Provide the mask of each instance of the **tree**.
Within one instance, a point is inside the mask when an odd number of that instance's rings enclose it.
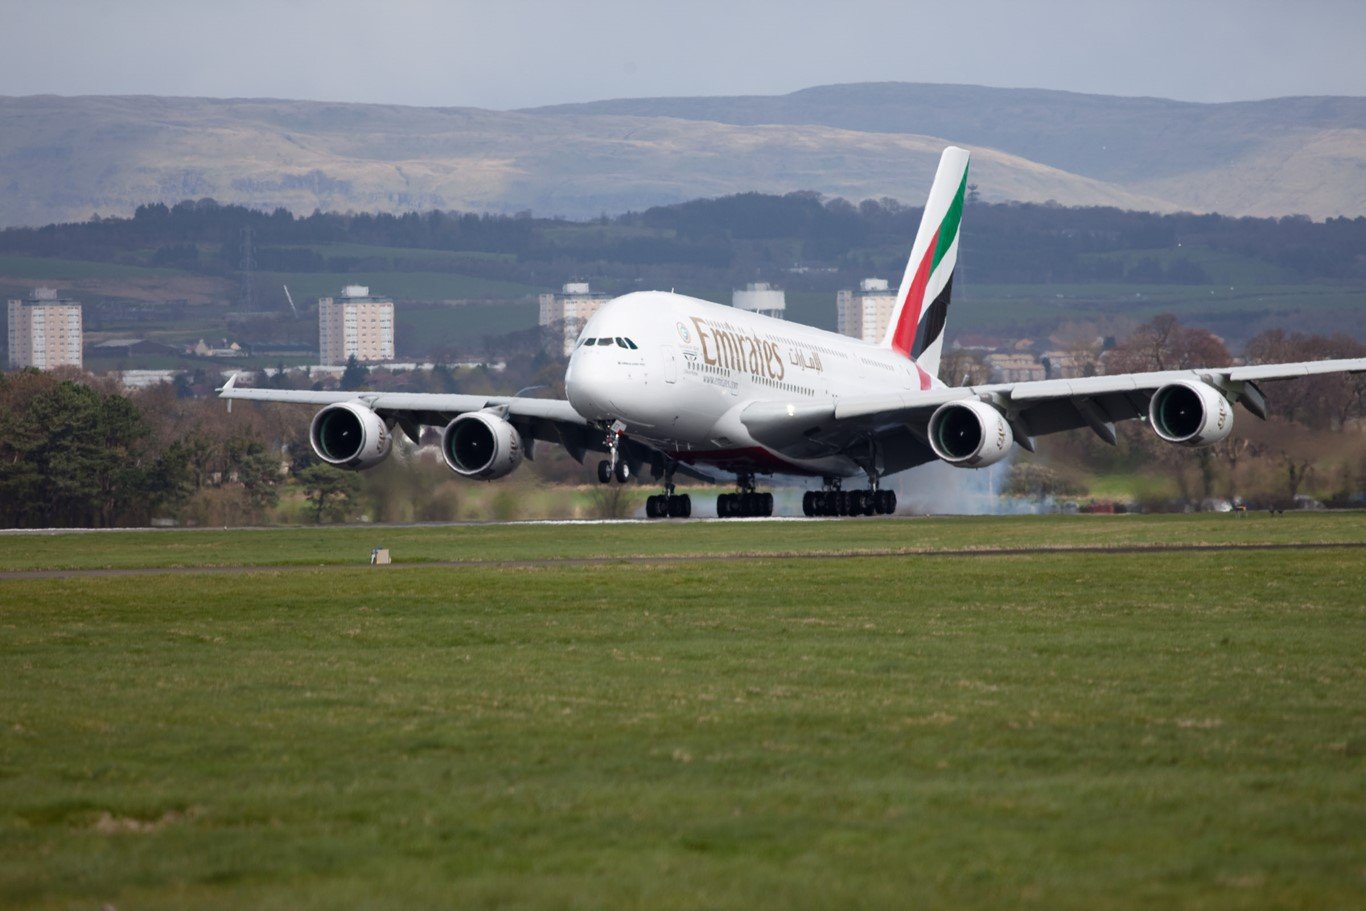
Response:
[[[318,462],[298,473],[296,477],[304,488],[306,498],[313,504],[315,523],[344,521],[353,500],[360,491],[360,479],[352,472],[342,470],[322,462]]]
[[[1171,314],[1161,314],[1149,322],[1137,327],[1133,333],[1111,350],[1106,360],[1106,371],[1111,374],[1122,373],[1225,366],[1231,363],[1231,356],[1221,340],[1207,330],[1181,325],[1177,317]]]
[[[347,391],[363,388],[368,381],[370,372],[368,368],[358,363],[355,355],[351,355],[348,359],[347,363],[339,382],[340,389]]]

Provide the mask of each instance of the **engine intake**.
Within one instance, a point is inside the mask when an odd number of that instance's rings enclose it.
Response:
[[[482,480],[491,480],[507,476],[520,465],[525,454],[520,434],[510,423],[494,414],[486,412],[471,412],[455,418],[443,431],[441,445],[443,457],[450,469],[462,476]]]
[[[1160,438],[1169,442],[1192,447],[1205,446],[1220,442],[1230,435],[1233,425],[1233,409],[1228,400],[1216,389],[1204,383],[1183,381],[1160,387],[1150,400],[1149,413],[1150,425]]]
[[[359,402],[344,402],[326,406],[316,414],[310,426],[310,444],[320,459],[335,466],[360,470],[375,466],[387,457],[392,447],[392,436],[383,418]]]
[[[987,403],[974,400],[948,403],[939,407],[930,418],[928,430],[930,446],[938,457],[952,465],[971,468],[984,467],[997,463],[1008,455],[1014,444],[1013,431],[1001,412]]]

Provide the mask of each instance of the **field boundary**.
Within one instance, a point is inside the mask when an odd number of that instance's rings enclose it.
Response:
[[[940,557],[963,558],[1080,555],[1255,551],[1333,550],[1366,549],[1366,541],[1356,542],[1307,542],[1057,546],[981,548],[904,548],[753,552],[728,552],[712,554],[633,554],[523,559],[484,559],[396,562],[378,569],[382,571],[443,568],[456,569],[485,568],[493,569],[636,564],[680,564],[684,563],[855,558]],[[11,580],[192,574],[218,574],[301,572],[373,568],[360,563],[313,563],[305,564],[232,564],[184,566],[22,570],[0,571],[0,582]]]

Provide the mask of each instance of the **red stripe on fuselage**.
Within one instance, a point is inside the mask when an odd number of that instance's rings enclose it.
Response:
[[[755,447],[709,450],[694,450],[668,453],[671,457],[689,464],[706,464],[727,471],[740,469],[744,470],[815,476],[820,474],[787,461],[764,448]]]
[[[900,315],[892,341],[892,348],[906,357],[910,357],[923,305],[925,293],[932,267],[939,234],[936,230],[917,269],[911,286],[903,303]]]

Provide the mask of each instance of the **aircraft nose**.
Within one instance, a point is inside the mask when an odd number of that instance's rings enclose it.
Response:
[[[612,364],[608,358],[599,356],[597,352],[585,352],[581,349],[573,353],[566,374],[566,394],[571,404],[578,413],[590,420],[600,420],[617,416],[613,398],[615,379]]]

